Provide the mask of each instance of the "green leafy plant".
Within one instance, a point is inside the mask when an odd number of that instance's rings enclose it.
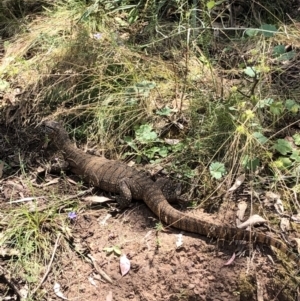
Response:
[[[218,179],[222,178],[222,176],[224,176],[226,172],[225,165],[223,163],[217,162],[212,162],[209,168],[210,173],[213,178]]]
[[[277,27],[271,24],[262,24],[259,28],[253,29],[248,29],[244,32],[250,37],[252,37],[257,35],[260,33],[265,37],[271,37],[275,35],[273,34],[277,32]]]
[[[126,103],[130,104],[134,104],[138,103],[138,99],[141,97],[148,98],[150,94],[151,90],[153,90],[156,86],[155,82],[145,81],[141,81],[143,82],[139,82],[132,86],[126,88],[125,93],[125,95],[127,95]]]
[[[163,231],[164,227],[162,223],[158,222],[160,223],[156,223],[155,228],[156,231],[159,232]]]
[[[108,254],[106,255],[114,254],[118,256],[121,256],[121,250],[119,246],[114,246],[110,247],[107,247],[102,250],[104,251]]]
[[[277,151],[283,155],[287,155],[287,154],[292,152],[292,147],[290,142],[284,139],[279,139],[275,142],[274,147]]]
[[[277,168],[280,169],[286,169],[284,170],[291,168],[300,163],[300,156],[299,139],[300,138],[299,134],[295,134],[292,138],[293,138],[293,144],[285,139],[277,139],[274,144],[274,148],[277,152],[281,154],[273,163],[272,166]]]
[[[175,153],[181,151],[184,145],[180,142],[173,145],[170,145],[166,143],[161,139],[158,138],[158,136],[150,124],[145,124],[135,127],[135,138],[129,136],[125,136],[124,139],[125,143],[132,149],[135,151],[125,152],[124,156],[132,155],[136,155],[136,159],[137,163],[140,163],[143,157],[150,159],[151,163],[155,159],[163,158],[168,156],[171,152]]]
[[[260,162],[259,158],[255,157],[252,155],[246,155],[242,157],[241,162],[242,165],[246,171],[255,172],[258,167],[260,166]]]
[[[172,110],[167,106],[161,109],[156,111],[156,114],[162,116],[170,116],[172,112]]]

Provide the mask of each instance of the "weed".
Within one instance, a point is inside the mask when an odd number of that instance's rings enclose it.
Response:
[[[113,254],[119,256],[121,255],[121,250],[119,246],[114,246],[110,247],[107,247],[102,250],[104,251],[108,254],[107,255]]]
[[[163,231],[164,227],[162,223],[157,223],[155,227],[156,231],[156,232],[160,232]]]

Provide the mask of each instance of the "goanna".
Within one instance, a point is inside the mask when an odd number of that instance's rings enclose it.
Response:
[[[215,225],[201,220],[195,217],[187,215],[177,210],[170,205],[160,187],[149,177],[145,174],[119,161],[109,160],[104,157],[100,157],[87,154],[73,145],[72,141],[70,140],[67,132],[59,122],[53,121],[44,121],[43,124],[45,131],[52,142],[63,154],[65,159],[69,164],[71,171],[84,177],[84,179],[96,187],[108,192],[112,192],[118,194],[117,202],[123,208],[129,205],[132,199],[143,200],[154,214],[163,222],[176,228],[187,231],[214,238],[230,241],[235,241],[240,240],[263,244],[275,247],[300,266],[300,257],[295,253],[285,244],[279,240],[262,233],[254,231],[249,231],[232,227]]]

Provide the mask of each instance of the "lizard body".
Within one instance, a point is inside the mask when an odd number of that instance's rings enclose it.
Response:
[[[170,205],[160,187],[145,174],[121,162],[87,154],[73,145],[67,133],[60,123],[53,121],[45,121],[44,124],[46,133],[58,149],[62,151],[65,158],[73,172],[84,177],[84,179],[93,185],[105,191],[117,193],[119,196],[117,200],[121,208],[129,205],[131,199],[139,199],[144,201],[150,209],[160,220],[169,225],[179,229],[218,239],[222,239],[228,241],[235,241],[240,240],[264,244],[270,246],[274,246],[288,257],[300,265],[300,257],[295,253],[284,243],[279,240],[260,232],[246,230],[233,227],[216,225],[204,221],[198,218],[187,215],[177,210]]]

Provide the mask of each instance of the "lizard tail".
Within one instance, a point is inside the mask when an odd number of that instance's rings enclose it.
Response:
[[[290,248],[284,243],[263,233],[236,228],[235,227],[221,226],[213,224],[192,216],[187,215],[175,209],[169,204],[160,190],[153,184],[153,188],[145,193],[145,202],[150,208],[160,219],[163,222],[170,226],[183,230],[214,238],[228,241],[239,240],[255,243],[259,243],[274,247],[280,251],[286,256],[300,266],[300,257]]]

